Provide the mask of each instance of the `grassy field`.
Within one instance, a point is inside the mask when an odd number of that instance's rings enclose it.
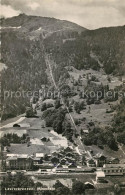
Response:
[[[45,153],[49,154],[50,152],[50,150],[44,145],[32,145],[32,144],[28,147],[27,148],[27,144],[11,144],[11,147],[9,147],[10,152],[8,153],[17,154],[25,154],[32,155],[36,153]]]
[[[78,80],[80,74],[80,76],[81,76],[89,74],[96,76],[96,77],[99,81],[99,83],[103,83],[103,85],[105,85],[109,84],[109,87],[112,89],[117,86],[121,85],[122,83],[118,78],[111,75],[110,74],[111,82],[110,82],[106,79],[108,78],[104,71],[103,70],[99,71],[91,70],[93,69],[85,70],[87,69],[79,70],[78,70],[73,67],[72,66],[72,71],[69,71],[69,74],[73,77],[74,77],[75,80]],[[86,84],[86,77],[83,77],[82,80],[85,87]]]
[[[56,151],[61,147],[67,147],[68,145],[67,139],[61,135],[59,135],[50,128],[41,128],[43,122],[44,122],[40,117],[38,118],[25,118],[22,120],[19,119],[21,118],[14,118],[16,119],[12,121],[9,123],[5,125],[7,125],[6,129],[5,127],[1,129],[1,135],[9,133],[15,133],[19,135],[17,136],[22,136],[24,132],[28,134],[30,138],[30,142],[31,142],[29,146],[26,145],[28,144],[11,144],[11,146],[9,148],[10,152],[8,153],[22,154],[20,153],[32,155],[35,153],[46,153],[48,154],[54,152],[52,151]],[[17,123],[22,127],[13,127],[13,125],[17,120],[21,122]],[[49,140],[48,142],[44,142],[40,140],[44,137],[49,138]],[[40,113],[39,114],[40,116]]]
[[[12,118],[11,118],[1,122],[0,125],[1,129],[4,125],[10,124],[8,123],[12,123],[18,120],[23,116],[26,114],[23,114],[16,117]]]
[[[117,86],[120,86],[122,83],[118,78],[111,75],[110,74],[110,79],[111,81],[108,80],[108,76],[105,74],[103,70],[99,71],[91,70],[93,69],[85,70],[78,70],[73,67],[72,66],[72,71],[69,71],[70,76],[69,83],[68,83],[71,88],[73,85],[74,84],[70,81],[73,79],[74,81],[78,81],[79,76],[81,76],[80,80],[82,81],[82,86],[79,86],[79,91],[77,91],[78,94],[80,90],[82,92],[84,92],[84,90],[87,85],[87,81],[88,77],[95,76],[98,81],[99,82],[96,82],[97,85],[102,83],[104,87],[104,85],[109,85],[109,89],[113,89]],[[75,118],[82,118],[84,117],[88,120],[86,121],[90,121],[92,120],[94,122],[101,123],[102,125],[106,125],[110,124],[111,120],[113,116],[113,113],[106,113],[106,109],[110,110],[110,104],[112,105],[117,104],[117,100],[116,102],[106,103],[105,104],[103,100],[102,99],[101,104],[97,105],[98,104],[94,104],[87,106],[86,105],[86,110],[80,112],[82,113],[78,115],[74,112],[73,111],[72,116]],[[73,97],[72,96],[71,100],[73,99],[78,102],[84,100],[79,98],[79,95],[77,95]],[[89,109],[90,106],[90,113],[88,113]],[[90,76],[87,76],[88,75]]]

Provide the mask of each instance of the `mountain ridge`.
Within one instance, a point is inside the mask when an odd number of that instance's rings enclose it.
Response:
[[[47,26],[45,27],[49,27],[45,29],[47,30],[51,31],[53,28],[52,26],[54,25],[54,27],[57,31],[57,29],[65,28],[69,28],[71,30],[75,30],[79,32],[81,32],[85,30],[87,30],[87,29],[79,25],[72,22],[66,20],[62,20],[54,18],[38,16],[33,16],[22,14],[20,14],[20,15],[12,17],[13,18],[1,19],[1,24],[3,25],[0,25],[5,27],[9,26],[16,27],[16,26],[18,27],[19,26],[27,28],[29,30],[30,30],[30,26],[33,26],[31,27],[36,30],[38,27]],[[29,24],[29,29],[28,27]],[[32,22],[32,25],[31,24]]]

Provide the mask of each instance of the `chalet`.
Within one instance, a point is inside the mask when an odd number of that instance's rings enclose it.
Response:
[[[69,152],[65,155],[68,157],[73,157],[75,155],[73,153]]]
[[[59,158],[55,157],[53,157],[52,156],[51,161],[53,164],[58,164],[59,162]]]
[[[44,154],[45,153],[36,153],[34,157],[33,158],[33,163],[34,165],[38,165],[42,163],[43,162]]]
[[[50,154],[47,155],[47,156],[49,160],[51,159],[52,155]]]
[[[16,156],[11,156],[6,159],[6,165],[7,169],[16,170],[31,170],[33,165],[33,159],[27,155],[14,155]]]
[[[95,157],[96,161],[96,166],[99,167],[103,167],[104,164],[106,164],[106,159],[107,159],[104,155],[100,155]]]
[[[53,158],[54,157],[58,157],[58,153],[55,151],[53,152],[52,153]]]
[[[105,164],[104,163],[103,170],[106,176],[107,175],[124,175],[125,173],[125,164]]]
[[[117,158],[111,158],[107,159],[107,164],[119,164],[120,160]]]
[[[67,160],[64,158],[62,159],[61,160],[60,164],[62,165],[66,165],[65,164]]]
[[[72,148],[70,147],[68,147],[63,151],[68,152],[72,152]]]
[[[70,157],[65,157],[66,160],[70,163],[74,163],[76,160],[74,158]]]
[[[34,165],[38,165],[42,163],[42,159],[40,157],[37,157],[33,158],[33,163]]]
[[[63,157],[63,154],[62,153],[58,153],[58,157],[61,158]]]
[[[49,161],[50,163],[52,156],[51,154],[45,154],[43,158],[45,162],[46,161]]]
[[[90,159],[90,161],[89,159],[87,163],[89,167],[95,167],[96,165],[95,161],[92,159]]]

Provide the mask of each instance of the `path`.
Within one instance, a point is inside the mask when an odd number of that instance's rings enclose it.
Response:
[[[58,88],[56,84],[55,80],[53,76],[52,69],[49,58],[49,55],[45,53],[45,60],[47,67],[49,70],[51,78],[56,89],[58,90]],[[69,111],[69,109],[65,104],[62,97],[61,96],[61,100],[63,104],[67,110],[69,116],[72,123],[74,127],[76,132],[78,131],[76,126],[75,123],[75,122],[72,116]],[[81,146],[82,149],[80,150],[82,150],[87,153],[88,153],[89,157],[92,158],[93,158],[90,152],[85,150],[85,148],[80,138],[78,136],[78,141]],[[76,149],[76,151],[79,155],[83,155],[82,154],[80,151],[79,146],[74,148]]]

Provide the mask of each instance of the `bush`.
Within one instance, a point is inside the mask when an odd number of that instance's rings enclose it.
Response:
[[[60,100],[58,98],[55,102],[55,109],[58,109],[61,105]]]
[[[28,107],[26,110],[26,117],[30,118],[28,117],[34,117],[34,112],[32,107]]]
[[[47,107],[46,103],[43,103],[41,109],[41,111],[44,111],[48,108]]]
[[[118,134],[117,141],[125,145],[125,132],[121,133],[119,136]]]
[[[81,182],[79,181],[75,181],[72,186],[72,190],[73,194],[77,195],[78,193],[79,195],[84,193],[85,189],[85,185]]]

